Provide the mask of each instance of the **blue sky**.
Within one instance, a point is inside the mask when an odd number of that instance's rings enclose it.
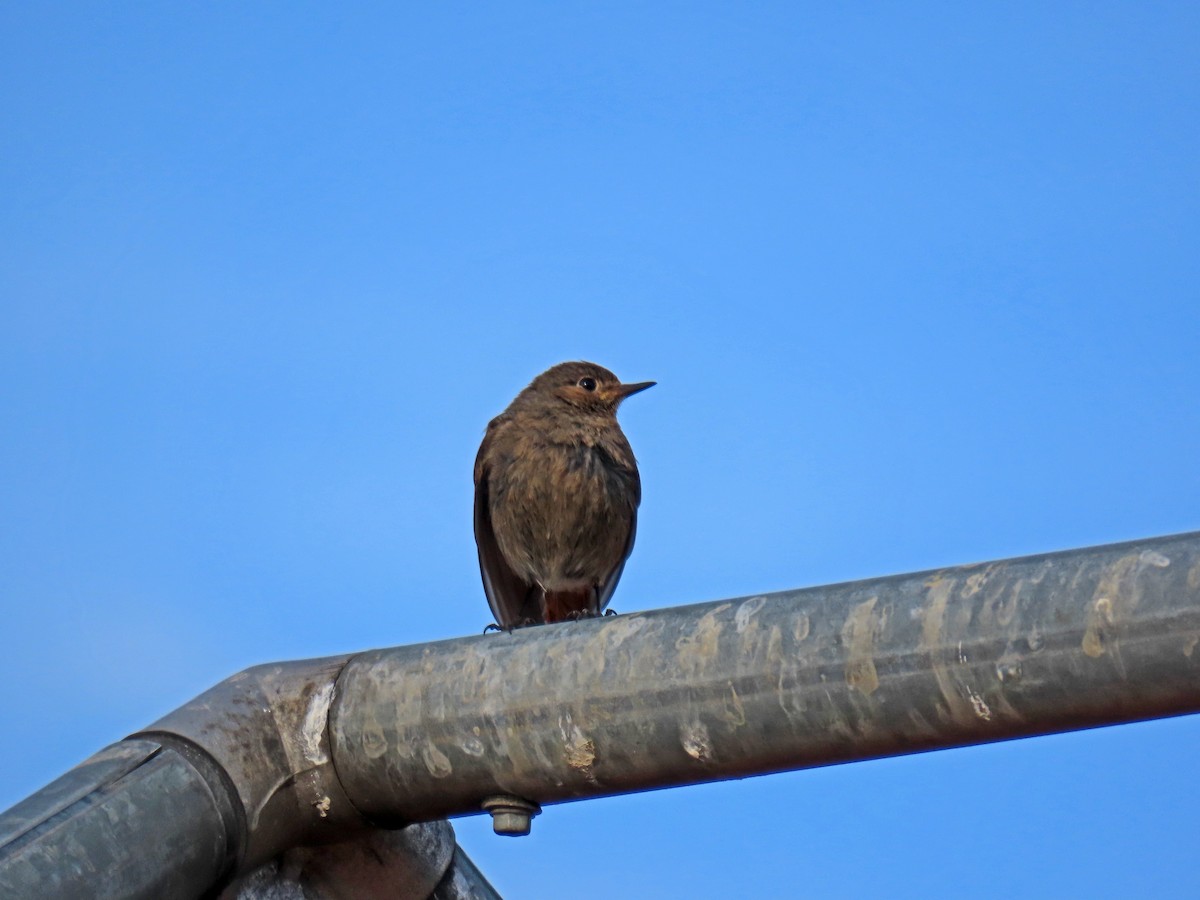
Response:
[[[1200,365],[1200,9],[1182,3],[994,4],[627,4],[8,4],[0,10],[0,561],[6,730],[0,742],[0,808],[246,665],[478,633],[488,620],[471,533],[472,461],[485,425],[534,374],[561,359],[592,358],[628,379],[660,382],[621,411],[645,484],[637,545],[612,606],[628,611],[1200,529]],[[1149,897],[1195,883],[1195,756],[1200,720],[1186,718],[551,808],[525,840],[496,838],[482,818],[456,821],[461,844],[510,897],[768,897]]]

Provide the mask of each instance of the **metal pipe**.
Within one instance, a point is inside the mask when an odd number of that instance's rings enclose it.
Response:
[[[500,900],[492,887],[455,843],[454,831],[447,821],[413,824],[401,830],[372,829],[342,843],[294,847],[226,887],[217,900],[279,900],[302,897],[306,900],[395,900],[401,898],[440,900]]]
[[[461,848],[456,847],[454,856],[441,881],[430,895],[428,900],[501,900],[499,894]]]
[[[0,897],[197,897],[299,845],[352,841],[372,824],[404,824],[478,812],[486,801],[510,833],[521,833],[542,804],[1200,711],[1200,533],[552,626],[327,659],[256,667],[223,682],[138,735],[102,752],[0,817]],[[460,881],[474,870],[464,859],[450,864]]]
[[[216,883],[234,864],[237,811],[211,764],[187,746],[169,741],[127,740],[102,751],[0,816],[0,897],[33,900],[45,898],[156,898],[198,896],[204,886]]]
[[[167,734],[185,740],[207,754],[233,787],[244,826],[239,836],[238,869],[251,870],[293,846],[341,841],[370,826],[344,796],[331,763],[326,724],[336,677],[350,657],[337,657],[255,666],[223,681],[133,736],[158,739]]]
[[[341,783],[354,806],[376,821],[404,822],[473,813],[497,795],[540,804],[708,781],[1200,711],[1200,533],[662,610],[358,654],[342,669],[330,718],[331,753]]]
[[[345,798],[330,764],[326,722],[336,676],[348,656],[254,667],[227,679],[131,738],[106,749],[0,816],[0,898],[179,898],[209,896],[214,887],[241,876],[221,897],[274,897],[302,885],[306,897],[377,896],[425,898],[450,884],[481,898],[496,894],[456,846],[452,828],[444,822],[386,832],[369,825]]]

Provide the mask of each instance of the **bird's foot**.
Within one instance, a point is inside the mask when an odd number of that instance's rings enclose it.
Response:
[[[543,624],[538,620],[526,617],[506,626],[491,623],[484,628],[483,635],[493,631],[511,634],[515,629],[528,627]]]
[[[572,610],[566,614],[565,619],[569,621],[580,621],[586,619],[599,617],[600,613],[585,609],[580,610]]]
[[[616,611],[610,608],[605,610],[603,615],[606,617],[616,616],[619,615]]]

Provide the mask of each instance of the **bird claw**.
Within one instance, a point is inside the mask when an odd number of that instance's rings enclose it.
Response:
[[[486,626],[483,632],[484,635],[493,630],[499,633],[506,633],[511,634],[515,629],[524,628],[541,624],[539,621],[531,618],[523,618],[507,626],[504,626],[493,623]]]
[[[610,610],[603,613],[585,609],[583,610],[574,610],[566,615],[566,620],[573,621],[580,621],[585,619],[598,618],[603,616],[616,615],[618,614]]]
[[[604,617],[610,617],[619,615],[615,610],[611,609],[606,609],[604,612]]]

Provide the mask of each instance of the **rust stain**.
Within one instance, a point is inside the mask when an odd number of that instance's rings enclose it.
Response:
[[[770,665],[782,664],[783,660],[782,641],[782,633],[779,625],[773,625],[769,632],[766,647],[766,660]]]
[[[986,574],[982,572],[978,572],[971,575],[965,580],[962,591],[963,598],[969,598],[975,595],[981,590],[986,579]]]
[[[364,725],[362,736],[362,748],[365,755],[370,759],[378,759],[386,753],[388,748],[388,742],[378,721],[371,717]]]
[[[878,597],[871,598],[855,606],[843,626],[842,637],[848,651],[848,660],[846,666],[846,681],[853,688],[868,696],[879,687],[878,674],[873,660],[876,642],[881,628],[881,620],[875,613]]]
[[[421,753],[423,762],[431,775],[435,778],[445,778],[452,774],[453,770],[450,760],[443,752],[432,743],[427,743]]]
[[[965,598],[970,598],[979,592],[984,585],[991,571],[991,566],[981,571],[973,573],[965,579],[962,590],[962,596]]]
[[[1096,598],[1104,597],[1113,598],[1123,601],[1122,605],[1131,609],[1137,605],[1139,597],[1129,576],[1145,561],[1140,556],[1128,555],[1117,560],[1107,568],[1101,578],[1094,594]]]
[[[678,659],[680,668],[688,673],[694,674],[700,672],[707,664],[717,657],[719,648],[718,644],[723,625],[718,621],[718,616],[730,608],[732,604],[725,603],[706,614],[699,620],[691,633],[680,637],[675,645],[679,655]]]
[[[926,582],[929,598],[929,604],[925,608],[922,618],[922,638],[926,651],[935,651],[940,645],[943,620],[953,586],[953,582],[946,581],[939,576],[935,576]]]
[[[746,724],[746,716],[744,708],[735,688],[732,683],[729,685],[730,691],[730,701],[725,704],[723,718],[731,725],[736,728]]]
[[[700,762],[708,762],[712,756],[712,747],[707,728],[702,722],[695,721],[683,726],[681,730],[681,744],[686,754]]]
[[[590,768],[594,762],[596,757],[594,742],[590,739],[584,738],[582,734],[575,733],[576,740],[567,744],[565,748],[565,756],[567,764],[578,771]]]
[[[993,715],[991,710],[980,694],[968,688],[968,693],[972,708],[976,716],[985,721],[990,721]]]
[[[1093,600],[1088,610],[1085,632],[1081,644],[1084,653],[1093,659],[1108,654],[1123,679],[1126,675],[1117,635],[1117,625],[1135,609],[1141,600],[1137,575],[1148,564],[1162,569],[1164,557],[1156,558],[1143,553],[1126,555],[1116,560],[1103,571],[1093,595]]]
[[[776,684],[776,693],[778,705],[789,721],[794,721],[796,717],[803,716],[806,707],[803,701],[803,695],[796,685],[796,678],[794,670],[789,671],[788,667],[781,667],[780,675]]]
[[[976,715],[974,707],[962,697],[950,671],[957,657],[957,648],[952,649],[953,656],[948,661],[946,657],[948,648],[944,647],[944,625],[950,600],[955,588],[955,580],[936,575],[926,581],[927,598],[922,617],[922,649],[929,654],[931,666],[946,708],[946,716],[952,720],[967,721]]]
[[[1112,625],[1114,620],[1112,601],[1107,597],[1099,597],[1093,601],[1088,613],[1087,624],[1081,645],[1084,653],[1090,657],[1097,658],[1103,655],[1106,651],[1106,629]]]
[[[1025,581],[1021,579],[1016,579],[1006,600],[1002,595],[996,603],[992,611],[998,624],[1005,628],[1011,624],[1016,615]]]
[[[606,622],[606,627],[603,633],[606,639],[606,648],[611,649],[617,648],[629,638],[644,629],[648,623],[646,619],[635,613],[618,616],[610,622]]]
[[[794,652],[784,657],[782,630],[777,626],[772,628],[768,645],[768,658],[773,662],[778,661],[778,678],[776,682],[776,699],[780,708],[789,721],[794,721],[797,716],[802,716],[804,712],[803,692],[798,681],[798,674],[802,664],[803,650],[798,646],[794,648]],[[802,614],[792,622],[792,632],[798,645],[808,635],[808,617]]]
[[[1105,569],[1093,594],[1093,600],[1088,612],[1084,635],[1081,644],[1084,653],[1090,657],[1097,658],[1106,654],[1110,655],[1123,676],[1124,671],[1114,627],[1121,618],[1137,607],[1140,598],[1135,577],[1139,569],[1148,564],[1143,554],[1131,554],[1119,558]],[[1157,566],[1158,562],[1148,562]]]

